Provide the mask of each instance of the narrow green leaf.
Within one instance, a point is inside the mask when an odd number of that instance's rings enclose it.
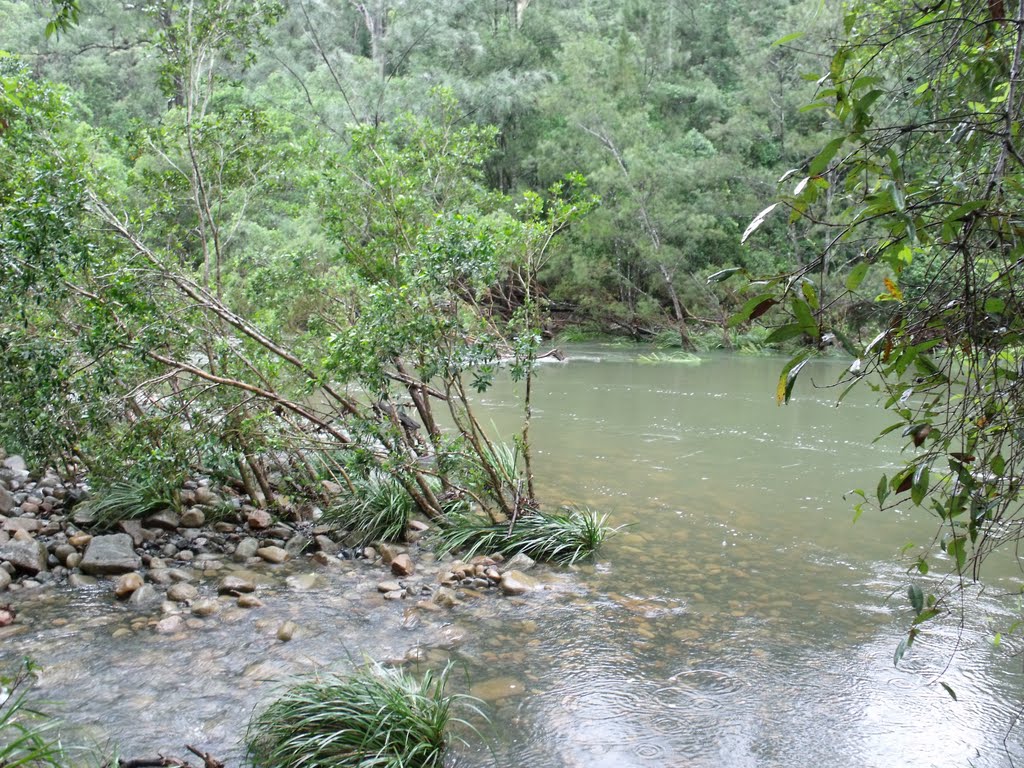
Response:
[[[773,330],[765,340],[765,344],[773,344],[782,342],[804,334],[804,328],[798,324],[787,324]]]
[[[812,161],[808,170],[809,175],[814,176],[820,175],[828,168],[829,164],[840,148],[845,140],[845,135],[831,140]]]
[[[847,290],[853,292],[858,288],[869,271],[870,265],[868,262],[860,262],[853,268],[847,277],[845,283]]]
[[[895,651],[893,660],[894,666],[897,666],[904,656],[909,646],[908,638],[904,638],[899,643]]]
[[[804,36],[805,32],[801,31],[797,31],[786,35],[778,39],[771,43],[770,48],[781,46],[794,41]]]
[[[927,464],[921,464],[914,471],[911,492],[911,496],[912,502],[916,505],[920,505],[923,501],[929,489],[929,470]]]
[[[815,351],[808,348],[790,360],[784,367],[780,376],[776,394],[777,404],[788,403],[791,397],[792,390],[799,373]]]
[[[726,268],[714,273],[707,278],[707,283],[715,283],[724,281],[733,275],[737,273],[746,271],[741,267],[735,267],[733,268]]]
[[[955,701],[957,701],[957,694],[951,686],[944,682],[940,682],[940,684],[951,698]]]
[[[888,480],[885,474],[883,474],[880,479],[876,491],[876,496],[881,507],[883,505],[889,494]]]
[[[806,333],[813,338],[817,338],[818,327],[813,315],[812,309],[809,303],[805,300],[794,298],[791,303],[792,310],[798,323],[804,331]]]
[[[920,614],[924,608],[924,597],[923,592],[919,586],[915,584],[911,584],[908,588],[908,596],[911,604],[916,614]]]

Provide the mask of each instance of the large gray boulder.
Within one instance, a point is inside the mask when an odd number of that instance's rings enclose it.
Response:
[[[116,575],[136,570],[141,567],[141,560],[134,551],[132,538],[127,534],[122,533],[95,537],[90,541],[80,566],[81,572],[92,575]]]
[[[36,575],[47,570],[47,549],[43,543],[34,539],[26,540],[12,539],[0,546],[0,561],[8,561],[19,571],[32,575]]]

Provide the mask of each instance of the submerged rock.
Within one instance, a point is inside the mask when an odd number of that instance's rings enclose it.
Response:
[[[517,595],[527,593],[534,590],[538,587],[538,583],[531,577],[517,570],[510,570],[502,574],[499,585],[502,591],[508,595]]]

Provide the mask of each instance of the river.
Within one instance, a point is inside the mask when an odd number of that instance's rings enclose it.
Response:
[[[207,628],[172,638],[130,629],[138,618],[103,592],[55,593],[24,608],[31,631],[4,642],[0,662],[30,654],[43,668],[40,691],[76,730],[76,740],[132,756],[192,742],[238,765],[239,742],[250,712],[291,675],[314,669],[344,669],[365,656],[400,659],[414,644],[427,665],[454,661],[453,689],[481,696],[490,719],[451,750],[450,765],[504,768],[581,766],[995,766],[1024,761],[1024,726],[1012,727],[1024,693],[1024,672],[1013,642],[993,647],[992,634],[1013,622],[1016,603],[999,595],[1016,587],[1015,570],[997,564],[986,590],[972,588],[966,618],[928,630],[897,668],[892,655],[912,616],[905,596],[912,553],[935,533],[919,512],[867,512],[855,523],[849,489],[870,487],[899,459],[900,440],[872,441],[889,419],[866,393],[836,408],[834,382],[843,364],[822,362],[805,368],[792,403],[779,409],[773,399],[781,359],[707,354],[699,365],[638,363],[639,349],[594,345],[569,348],[569,362],[544,365],[538,375],[533,435],[538,491],[547,503],[585,503],[606,513],[622,531],[608,542],[596,564],[542,573],[549,589],[518,599],[483,597],[438,616],[375,601],[369,579],[356,586],[343,571],[320,572],[313,583],[267,586],[260,610],[226,612]],[[484,422],[510,429],[518,414],[505,385],[483,395]],[[272,627],[291,617],[302,630],[290,644],[275,641]],[[943,575],[940,566],[922,586],[934,588]],[[955,689],[955,702],[937,681]]]

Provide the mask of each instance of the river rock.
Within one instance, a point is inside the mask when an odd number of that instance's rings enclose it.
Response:
[[[517,570],[509,570],[502,574],[499,585],[502,591],[507,595],[517,595],[526,593],[532,591],[538,587],[538,583],[531,577]]]
[[[14,566],[16,570],[29,574],[34,575],[47,570],[47,561],[48,553],[46,547],[42,542],[31,539],[27,540],[20,540],[17,536],[4,544],[0,545],[0,560],[5,560]]]
[[[54,550],[54,554],[60,563],[66,565],[69,557],[77,553],[77,551],[70,543],[63,543],[57,545]]]
[[[144,584],[133,592],[127,602],[133,607],[137,609],[147,609],[155,606],[162,601],[162,594],[152,584]]]
[[[415,567],[411,558],[406,554],[401,554],[394,557],[391,561],[390,566],[392,573],[398,576],[409,576],[414,573]]]
[[[377,588],[378,592],[383,593],[398,591],[404,589],[398,581],[385,581],[378,583]]]
[[[11,583],[12,579],[10,574],[8,574],[6,570],[0,569],[0,591],[5,590]]]
[[[213,506],[220,502],[219,498],[208,486],[201,486],[195,489],[193,496],[196,504],[207,506]]]
[[[259,598],[252,594],[243,594],[238,596],[237,605],[240,608],[257,608],[263,605]]]
[[[179,525],[181,527],[193,529],[202,527],[205,523],[205,513],[197,507],[193,507],[188,509],[181,515]]]
[[[290,641],[298,628],[294,621],[288,620],[279,626],[276,635],[278,640],[285,642]]]
[[[96,586],[98,582],[96,578],[79,573],[72,573],[68,578],[68,586],[75,588],[91,588]]]
[[[180,522],[179,516],[172,508],[167,508],[153,513],[146,517],[143,522],[144,526],[148,528],[170,531],[176,530]]]
[[[137,572],[129,572],[121,575],[115,584],[114,591],[118,598],[123,599],[129,596],[143,585],[143,577]]]
[[[308,545],[310,541],[309,537],[303,534],[299,533],[287,540],[284,549],[293,558],[303,553]]]
[[[381,542],[377,544],[376,551],[381,557],[382,562],[386,565],[388,565],[400,554],[400,550],[386,543]]]
[[[314,539],[318,549],[322,552],[328,555],[336,555],[340,550],[342,546],[326,535],[317,535]]]
[[[87,547],[93,537],[91,534],[83,533],[75,533],[69,537],[68,542],[77,549],[81,549]]]
[[[186,603],[198,598],[199,593],[196,587],[186,582],[178,582],[170,586],[167,591],[167,598],[172,601],[178,603]]]
[[[453,589],[442,585],[434,594],[432,598],[434,603],[442,607],[449,608],[457,605],[459,601]]]
[[[135,547],[139,547],[147,540],[141,520],[124,520],[119,522],[118,527],[124,533],[130,536]]]
[[[2,529],[11,533],[13,533],[19,530],[29,533],[37,533],[42,527],[42,522],[36,518],[28,517],[12,517],[7,519],[3,522]],[[22,505],[22,511],[25,512],[24,505]]]
[[[79,567],[84,573],[92,575],[115,575],[136,570],[141,567],[141,559],[134,553],[131,536],[123,533],[95,537],[90,541],[82,561]]]
[[[268,562],[277,564],[282,563],[288,558],[288,553],[280,547],[276,546],[268,546],[257,549],[256,555]]]
[[[217,601],[212,599],[199,599],[192,604],[191,611],[194,616],[207,617],[213,615],[219,611],[219,605]]]
[[[290,589],[298,591],[304,591],[312,589],[317,585],[318,577],[316,573],[311,572],[309,573],[291,575],[286,578],[286,583]]]
[[[517,553],[504,564],[504,571],[515,570],[526,572],[536,566],[536,561],[524,553]]]
[[[271,514],[265,510],[253,508],[246,514],[246,522],[250,529],[255,530],[263,530],[269,528],[273,522]]]
[[[5,487],[0,486],[0,514],[6,515],[11,512],[17,505],[13,496]]]
[[[235,560],[242,562],[256,556],[257,551],[260,547],[259,541],[254,538],[248,537],[241,540],[236,547],[233,555]]]
[[[253,582],[241,577],[233,575],[228,575],[223,578],[218,588],[218,593],[232,595],[236,596],[242,593],[249,593],[254,592],[256,587]]]
[[[2,466],[17,474],[27,473],[27,466],[23,457],[19,455],[13,455],[3,459]]]
[[[159,621],[156,625],[156,631],[161,634],[173,634],[179,631],[183,628],[184,620],[181,615],[171,615]]]

